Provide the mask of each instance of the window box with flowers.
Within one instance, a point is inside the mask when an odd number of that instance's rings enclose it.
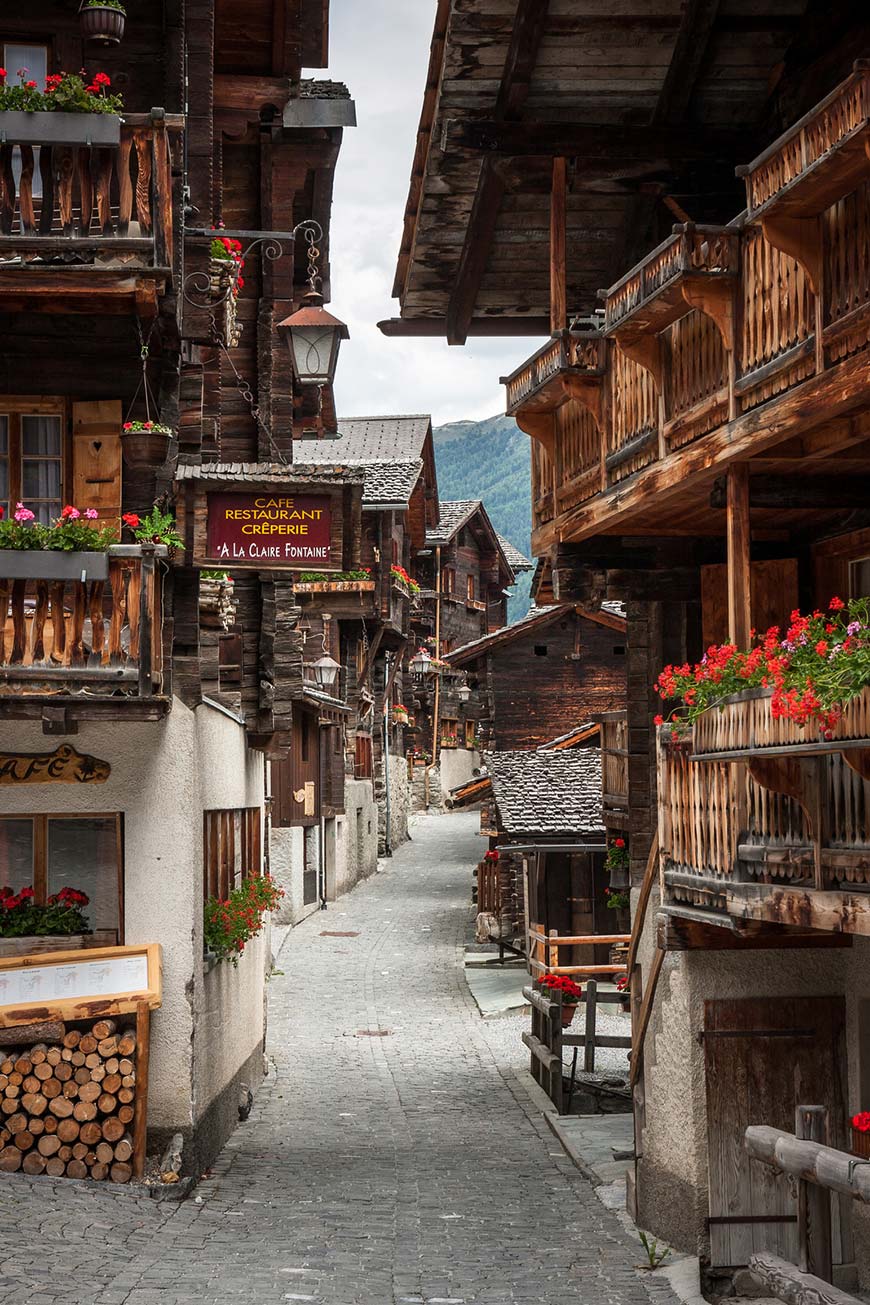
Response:
[[[119,44],[124,35],[126,19],[126,10],[119,0],[83,0],[79,10],[81,34],[86,39],[106,46]]]
[[[771,748],[823,752],[864,745],[870,734],[870,599],[853,599],[848,604],[834,596],[826,612],[816,611],[808,616],[794,610],[785,632],[776,626],[757,636],[749,650],[739,650],[732,644],[710,647],[699,664],[664,667],[656,685],[661,698],[680,702],[666,720],[663,714],[655,718],[663,740],[675,743],[692,727],[694,755],[733,760]]]
[[[0,888],[0,957],[19,956],[62,950],[77,950],[84,947],[91,930],[82,908],[88,906],[89,900],[86,894],[68,887],[62,888],[59,893],[49,896],[43,904],[37,903],[33,887],[24,887],[16,894],[9,886]]]
[[[172,524],[172,518],[155,508],[148,516],[140,519],[136,514],[125,514],[121,521],[132,531],[136,544],[120,544],[115,527],[101,521],[95,508],[82,510],[70,504],[66,505],[59,516],[47,526],[39,522],[31,510],[19,501],[11,518],[6,520],[0,507],[0,579],[67,580],[106,580],[109,574],[109,562],[112,557],[140,556],[142,543],[165,544],[182,543],[172,530],[164,528],[166,519]]]
[[[302,572],[294,583],[294,593],[352,593],[373,592],[376,586],[369,567],[333,573]]]
[[[420,586],[409,574],[403,566],[396,564],[392,564],[390,568],[391,583],[392,587],[407,595],[411,596],[419,594],[420,590]]]
[[[19,69],[17,85],[10,83],[6,70],[0,68],[0,130],[6,140],[21,145],[68,145],[119,146],[122,98],[110,92],[111,80],[105,73],[98,72],[91,82],[86,82],[80,74],[62,73],[49,75],[42,91],[33,80],[27,80],[27,69]]]
[[[204,909],[204,950],[207,958],[218,964],[228,960],[237,968],[247,943],[260,934],[264,928],[267,915],[278,907],[285,894],[267,874],[253,874],[244,879],[239,887],[233,889],[226,898],[212,897],[206,901]]]
[[[407,708],[401,705],[394,705],[392,709],[392,724],[400,726],[406,726],[409,721],[409,714]]]

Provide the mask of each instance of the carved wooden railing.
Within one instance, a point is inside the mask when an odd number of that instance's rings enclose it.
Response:
[[[165,555],[165,550],[145,545],[120,547],[107,557],[107,578],[61,578],[52,562],[58,555],[46,552],[45,578],[12,578],[10,571],[20,574],[21,568],[6,560],[17,555],[0,552],[0,698],[61,694],[109,695],[113,697],[143,698],[161,694],[163,685],[162,620],[162,577],[157,554]],[[61,555],[64,559],[94,555]]]
[[[119,146],[19,142],[4,135],[0,147],[0,256],[20,256],[23,262],[98,263],[109,258],[123,266],[169,269],[172,259],[173,226],[170,127],[176,128],[180,120],[168,120],[160,109],[150,114],[127,114],[121,125]]]
[[[731,228],[687,225],[674,228],[674,233],[607,292],[605,302],[605,331],[611,332],[629,323],[634,315],[643,309],[666,289],[677,286],[682,279],[691,276],[707,275],[711,276],[734,275],[737,269],[738,232]],[[684,301],[669,312],[683,315],[690,306]]]
[[[751,163],[738,169],[746,184],[748,217],[754,219],[798,187],[808,193],[806,200],[791,196],[795,203],[806,203],[810,212],[814,201],[819,204],[818,212],[830,202],[829,187],[841,184],[839,176],[829,176],[840,171],[845,179],[854,176],[863,166],[859,156],[864,153],[864,139],[870,126],[870,62],[858,61],[849,77]]]
[[[771,691],[753,690],[726,700],[721,707],[705,711],[694,726],[694,751],[696,756],[726,756],[732,759],[764,753],[833,752],[845,748],[870,748],[870,689],[866,689],[844,707],[842,719],[823,734],[816,725],[801,726],[786,717],[775,717],[771,710]]]
[[[562,330],[509,376],[501,379],[506,388],[506,410],[509,416],[515,414],[539,392],[560,376],[572,372],[593,376],[602,374],[604,369],[604,341],[598,332]],[[557,402],[564,402],[564,396],[560,394]]]

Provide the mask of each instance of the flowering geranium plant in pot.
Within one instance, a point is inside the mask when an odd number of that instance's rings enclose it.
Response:
[[[8,886],[0,888],[0,954],[26,954],[30,951],[47,950],[45,938],[63,940],[53,945],[54,949],[81,946],[85,935],[92,931],[83,910],[90,903],[87,895],[77,890],[67,887],[48,897],[44,903],[37,903],[33,887],[22,888],[16,893]],[[10,941],[4,945],[3,940],[14,940],[14,944]]]
[[[625,838],[618,837],[609,842],[605,860],[605,867],[609,872],[609,883],[611,889],[620,890],[627,888],[630,882],[629,877],[630,855]]]
[[[854,1154],[870,1161],[870,1111],[864,1111],[854,1114],[851,1119],[852,1137],[852,1150]]]
[[[665,666],[655,686],[662,699],[681,702],[666,723],[664,715],[655,716],[655,725],[666,727],[677,740],[682,730],[695,723],[706,710],[723,705],[730,696],[749,690],[769,691],[771,715],[819,733],[828,741],[842,718],[844,707],[870,685],[870,598],[852,599],[847,603],[835,595],[825,612],[816,608],[809,616],[793,610],[786,631],[775,625],[762,634],[753,632],[751,648],[742,651],[732,644],[710,646],[699,663]]]
[[[161,466],[167,460],[173,428],[152,420],[128,420],[123,423],[121,431],[122,455],[127,466],[138,468],[152,468]]]
[[[622,911],[628,909],[630,905],[630,898],[628,893],[610,888],[605,888],[606,904],[607,908],[617,911]]]
[[[582,987],[567,975],[547,974],[540,977],[537,981],[537,987],[542,994],[556,1001],[561,996],[562,1008],[561,1015],[562,1027],[568,1027],[573,1019],[577,1004],[582,1000]]]
[[[79,10],[81,32],[84,38],[103,45],[118,45],[125,34],[126,10],[120,0],[83,0]]]
[[[220,234],[218,227],[209,247],[209,277],[211,293],[215,301],[222,306],[223,316],[222,338],[225,347],[236,347],[243,331],[237,315],[236,303],[245,283],[242,273],[245,265],[240,241]]]
[[[24,67],[17,70],[17,82],[11,81],[5,69],[0,68],[0,124],[7,139],[22,144],[113,146],[119,144],[122,98],[111,91],[111,80],[106,73],[98,71],[90,81],[83,73],[56,73],[48,76],[42,90]]]
[[[392,564],[390,568],[391,579],[396,586],[406,588],[410,594],[418,594],[420,591],[420,586],[410,575],[405,568],[397,564]]]
[[[277,908],[284,896],[283,890],[277,886],[268,874],[250,876],[226,898],[209,898],[204,909],[204,949],[213,955],[219,964],[228,959],[236,968],[247,944],[263,930],[266,915]]]

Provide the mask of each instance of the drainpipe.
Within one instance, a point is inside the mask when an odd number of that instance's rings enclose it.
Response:
[[[440,686],[440,672],[436,674],[433,713],[432,761],[424,768],[424,806],[428,811],[430,790],[430,772],[435,763],[439,736]],[[436,602],[435,657],[440,660],[441,598],[441,546],[436,544],[436,582],[435,586]]]
[[[388,705],[385,693],[383,703],[383,717],[382,721],[383,737],[383,752],[385,787],[385,856],[392,857],[391,840],[391,792],[390,769]],[[385,685],[389,681],[390,655],[388,651],[385,655]]]

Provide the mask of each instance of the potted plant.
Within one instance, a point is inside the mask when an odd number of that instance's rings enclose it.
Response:
[[[206,902],[204,910],[204,950],[212,955],[218,964],[227,959],[237,968],[246,943],[262,931],[266,914],[275,910],[284,896],[283,890],[277,886],[268,874],[250,876],[225,899],[211,898]]]
[[[852,1144],[851,1149],[853,1154],[866,1160],[870,1160],[870,1111],[863,1111],[852,1116],[851,1123]]]
[[[84,38],[103,45],[118,45],[125,34],[126,10],[119,0],[83,0],[79,11],[81,32]]]
[[[412,596],[420,593],[420,587],[417,583],[401,565],[396,564],[392,564],[390,568],[392,586]]]
[[[619,931],[625,933],[630,923],[628,918],[630,907],[630,894],[626,891],[615,890],[608,887],[604,890],[606,898],[606,907],[616,912]]]
[[[561,1019],[562,1027],[568,1027],[572,1022],[576,1008],[582,998],[582,988],[567,975],[545,974],[537,981],[537,985],[542,994],[557,1002],[561,996]]]
[[[15,956],[48,951],[81,949],[85,944],[85,936],[92,932],[83,911],[89,901],[86,894],[66,886],[41,904],[36,903],[33,887],[25,887],[15,894],[9,886],[0,888],[0,956]]]
[[[624,838],[618,837],[609,844],[605,860],[605,867],[609,872],[609,885],[612,890],[623,890],[628,888],[630,884],[629,872],[630,860],[630,855]]]
[[[239,342],[242,331],[237,315],[237,302],[240,291],[244,288],[242,247],[240,241],[219,234],[219,229],[211,242],[209,253],[209,278],[211,294],[216,304],[223,305],[223,324],[222,337],[225,347],[235,347]]]
[[[173,431],[170,427],[151,421],[130,420],[123,423],[121,434],[121,445],[124,462],[130,467],[139,469],[156,468],[164,464],[168,456]]]
[[[630,980],[628,974],[624,974],[617,977],[615,985],[617,992],[621,994],[623,999],[621,1005],[623,1012],[630,1012],[631,1006]]]
[[[395,704],[392,709],[392,720],[394,725],[408,725],[409,715],[407,708],[400,704]]]
[[[37,521],[33,512],[19,501],[11,518],[6,519],[0,506],[0,572],[4,579],[75,579],[104,580],[108,575],[108,550],[117,540],[117,534],[113,527],[100,523],[98,512],[91,507],[82,511],[72,505],[66,505],[57,519],[49,525]]]
[[[131,531],[135,540],[139,543],[147,543],[166,546],[170,560],[184,547],[183,540],[176,530],[174,515],[170,512],[164,511],[156,503],[149,513],[141,517],[134,513],[126,513],[122,519],[124,523]]]
[[[120,141],[120,112],[123,106],[122,97],[110,92],[111,81],[107,74],[99,71],[88,84],[81,74],[60,73],[47,76],[44,90],[40,91],[36,82],[27,78],[27,69],[18,69],[18,84],[9,84],[5,68],[0,70],[0,130],[7,141],[16,144],[117,146]]]

